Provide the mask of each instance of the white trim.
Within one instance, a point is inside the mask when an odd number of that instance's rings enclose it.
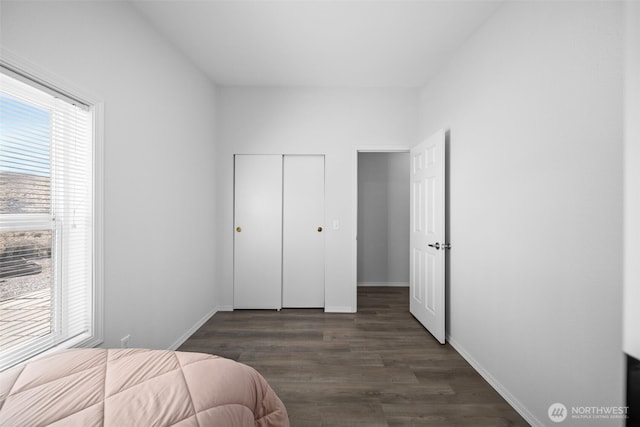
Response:
[[[356,147],[356,152],[371,153],[409,153],[411,149],[410,147],[406,147]]]
[[[409,282],[358,282],[357,285],[359,287],[408,287],[410,286]]]
[[[19,364],[24,363],[24,362],[36,360],[54,353],[64,350],[75,347],[96,347],[100,344],[86,334],[82,334],[82,335],[78,337],[72,338],[60,344],[50,348],[33,356],[22,362],[17,363]],[[94,343],[96,345],[90,345]]]
[[[221,306],[217,306],[216,309],[217,311],[224,312],[230,312],[234,311],[234,309],[233,305],[223,305]]]
[[[77,100],[88,106],[94,106],[102,102],[100,98],[80,88],[68,81],[58,75],[54,74],[48,69],[41,66],[5,48],[0,46],[0,64],[3,64],[10,68],[20,72],[23,76],[36,81],[36,83],[45,84],[51,89],[59,92],[63,95],[68,94],[73,94],[72,98]]]
[[[104,219],[104,122],[104,102],[97,102],[92,105],[94,122],[93,155],[93,177],[94,181],[93,208],[93,288],[94,295],[93,302],[93,333],[92,339],[84,344],[95,347],[103,343],[104,339]]]
[[[351,306],[326,306],[324,310],[325,313],[355,313],[357,312],[356,308],[355,308]]]
[[[216,307],[205,315],[183,334],[172,344],[168,348],[168,350],[176,350],[185,342],[201,327],[212,317],[218,312],[218,308]]]
[[[64,95],[73,93],[73,98],[89,106],[93,114],[93,177],[94,181],[93,210],[93,291],[93,317],[91,335],[72,338],[51,349],[53,351],[63,348],[76,347],[96,347],[103,343],[104,339],[104,127],[104,102],[98,97],[78,87],[47,69],[38,65],[27,59],[12,52],[4,47],[0,47],[0,64],[18,72],[40,84],[44,84],[50,88],[60,92]]]
[[[540,421],[515,397],[497,380],[468,352],[454,339],[447,333],[446,340],[487,382],[530,424],[530,425],[541,426],[548,424]]]

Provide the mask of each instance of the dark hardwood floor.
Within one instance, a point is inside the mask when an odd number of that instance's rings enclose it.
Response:
[[[450,345],[441,345],[408,313],[408,288],[367,287],[358,289],[358,314],[330,314],[318,309],[284,309],[280,311],[241,310],[217,313],[181,346],[179,350],[211,353],[242,362],[255,368],[266,378],[287,407],[292,426],[391,426],[410,425],[527,426],[526,422]]]

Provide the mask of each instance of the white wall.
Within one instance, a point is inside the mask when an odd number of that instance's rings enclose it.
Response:
[[[366,285],[408,285],[409,281],[409,154],[394,152],[360,152],[358,158],[358,284]]]
[[[222,305],[233,307],[233,154],[326,154],[326,239],[325,310],[330,311],[356,311],[355,211],[356,207],[356,147],[409,147],[416,141],[418,96],[416,90],[406,89],[294,89],[272,88],[220,88],[218,92],[218,119],[217,186],[219,227],[218,266],[218,299]],[[332,229],[333,219],[340,220],[340,230]]]
[[[155,33],[127,2],[5,2],[1,4],[1,42],[3,47],[104,101],[105,111],[105,253],[105,346],[119,346],[121,337],[131,333],[131,346],[167,348],[175,343],[215,307],[213,278],[215,250],[214,139],[215,96],[213,86]]]
[[[536,425],[551,424],[546,412],[554,401],[577,406],[606,406],[623,404],[623,362],[621,349],[622,195],[622,10],[619,2],[512,2],[502,6],[423,90],[421,100],[422,138],[441,127],[450,128],[450,212],[451,236],[448,334],[452,343]],[[566,420],[563,425],[581,424],[579,420]]]
[[[633,1],[627,1],[625,10],[626,22],[626,36],[625,111],[625,191],[624,195],[625,205],[625,233],[624,280],[625,284],[624,295],[624,349],[626,353],[640,360],[640,203],[640,49],[640,3]]]

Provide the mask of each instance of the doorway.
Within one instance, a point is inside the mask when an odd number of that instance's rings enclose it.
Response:
[[[358,286],[394,286],[409,287],[409,150],[393,151],[370,151],[358,150],[357,155],[357,282]]]
[[[356,234],[355,257],[356,265],[354,290],[356,303],[358,284],[362,285],[366,284],[362,280],[366,278],[366,251],[371,251],[373,247],[379,250],[383,244],[371,244],[367,242],[365,213],[371,209],[386,218],[387,228],[382,230],[387,236],[387,251],[386,258],[379,262],[388,266],[389,254],[394,251],[389,247],[388,214],[390,205],[369,208],[359,193],[366,193],[366,180],[361,169],[367,169],[365,157],[366,152],[384,153],[401,152],[408,153],[408,157],[403,163],[409,172],[405,187],[409,194],[408,203],[400,203],[409,208],[408,221],[404,224],[405,229],[409,229],[409,280],[410,312],[440,343],[445,344],[446,289],[447,265],[445,251],[451,249],[451,245],[447,240],[447,223],[446,219],[447,203],[447,157],[449,131],[440,129],[409,150],[395,149],[356,150],[356,157],[355,161],[356,173],[355,221],[357,225]],[[379,178],[373,179],[386,183],[388,192],[388,180]],[[370,169],[384,169],[379,165]]]

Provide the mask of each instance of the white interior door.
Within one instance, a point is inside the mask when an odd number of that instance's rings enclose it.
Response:
[[[284,159],[283,186],[283,270],[282,301],[283,307],[324,307],[324,160],[324,156],[285,155]]]
[[[445,340],[445,249],[447,248],[445,232],[445,135],[444,130],[440,130],[423,142],[412,149],[410,155],[410,279],[410,311],[439,342],[444,344]]]
[[[235,155],[234,242],[234,308],[281,309],[282,274],[282,155]]]

